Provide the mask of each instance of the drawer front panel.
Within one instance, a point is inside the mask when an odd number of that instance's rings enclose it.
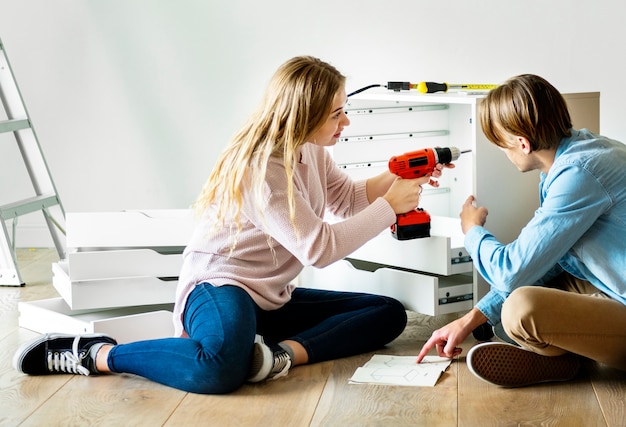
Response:
[[[136,307],[130,307],[108,310],[72,310],[61,297],[43,300],[18,303],[19,317],[18,322],[19,326],[39,333],[47,333],[52,332],[73,334],[104,333],[111,335],[120,343],[125,343],[173,336],[174,331],[172,319],[172,312],[173,304]]]
[[[93,251],[69,253],[67,257],[69,268],[69,276],[72,281],[131,277],[140,276],[165,277],[178,277],[182,266],[182,254],[163,254],[151,249],[130,249],[126,250]]]
[[[472,290],[472,276],[466,274],[443,277],[427,275],[384,267],[371,271],[356,268],[348,260],[341,260],[323,269],[317,269],[310,267],[305,268],[299,277],[298,285],[302,287],[353,292],[362,292],[390,296],[400,301],[409,310],[433,316],[437,315],[462,311],[471,309],[473,305]]]
[[[163,280],[156,277],[134,277],[115,279],[106,279],[75,281],[70,280],[67,269],[67,265],[62,263],[53,263],[53,285],[72,309],[100,309],[116,307],[135,306],[170,303],[174,302],[178,280]]]

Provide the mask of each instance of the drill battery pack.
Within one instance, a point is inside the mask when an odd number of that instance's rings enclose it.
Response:
[[[409,240],[419,238],[425,238],[430,237],[431,219],[429,214],[421,208],[402,214],[396,216],[396,223],[391,226],[391,235],[398,240]]]

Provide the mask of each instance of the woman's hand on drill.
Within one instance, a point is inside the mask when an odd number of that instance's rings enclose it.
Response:
[[[396,214],[400,214],[408,212],[417,208],[422,190],[422,185],[428,183],[431,177],[429,176],[413,179],[404,179],[397,177],[383,197],[390,205]]]
[[[432,174],[413,179],[404,179],[397,177],[387,191],[383,196],[391,206],[396,214],[400,214],[408,212],[415,209],[419,206],[419,201],[422,190],[422,185],[428,184],[434,187],[439,187],[439,182],[432,178],[437,178],[441,177],[443,168],[453,168],[455,164],[437,164],[434,169]]]

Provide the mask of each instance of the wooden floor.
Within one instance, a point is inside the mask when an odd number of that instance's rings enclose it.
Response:
[[[565,426],[626,426],[626,374],[588,362],[577,379],[568,383],[548,384],[518,389],[503,389],[478,380],[467,370],[464,355],[474,343],[472,337],[465,342],[463,355],[452,362],[435,387],[421,388],[347,384],[355,369],[371,357],[371,353],[335,361],[294,368],[286,378],[254,385],[246,385],[233,394],[220,396],[194,395],[156,384],[138,377],[123,375],[88,377],[65,375],[30,377],[15,372],[11,365],[12,357],[19,344],[36,336],[33,332],[18,327],[18,302],[59,296],[51,285],[51,263],[56,261],[56,251],[41,250],[19,250],[20,272],[27,285],[21,288],[0,286],[0,426],[318,426]],[[409,325],[398,339],[377,353],[415,356],[433,330],[454,317],[448,316],[434,318],[409,312]]]

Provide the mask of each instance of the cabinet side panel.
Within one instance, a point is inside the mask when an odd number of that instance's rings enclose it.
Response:
[[[502,243],[507,244],[516,239],[522,229],[532,217],[539,204],[538,186],[539,182],[539,171],[533,171],[522,173],[511,163],[503,152],[486,138],[478,121],[478,116],[480,104],[478,104],[474,116],[476,120],[476,146],[473,153],[475,161],[474,190],[477,205],[487,207],[489,213],[485,227]],[[477,301],[489,291],[489,285],[480,275],[475,272],[476,276],[474,294]]]

